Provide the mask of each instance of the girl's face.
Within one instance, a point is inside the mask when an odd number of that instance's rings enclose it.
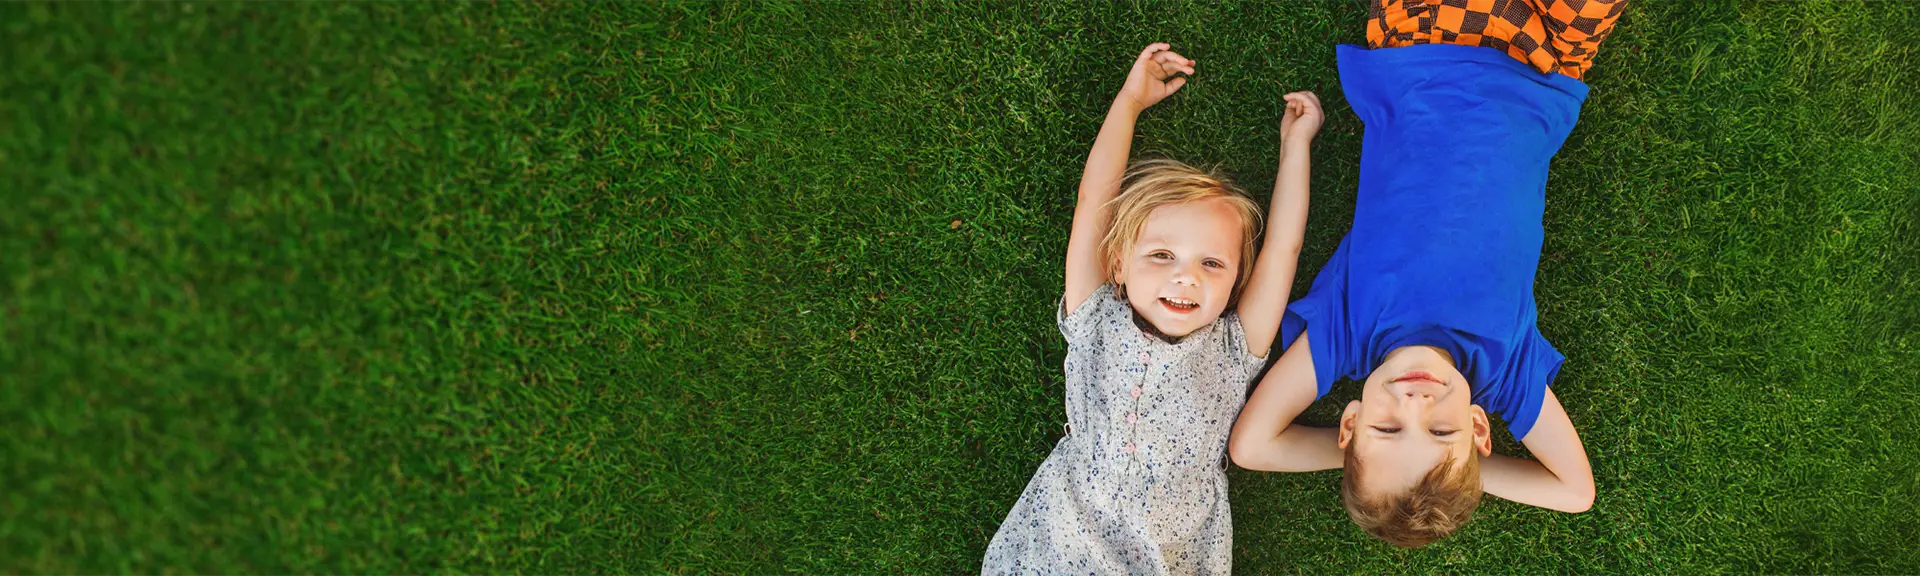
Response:
[[[1131,251],[1122,262],[1119,281],[1125,286],[1130,305],[1163,334],[1176,337],[1187,335],[1219,318],[1226,308],[1239,271],[1244,222],[1224,199],[1207,200],[1159,207],[1149,214]]]
[[[1469,384],[1445,351],[1427,346],[1410,346],[1392,350],[1364,382],[1361,399],[1350,403],[1339,421],[1338,445],[1345,450],[1351,443],[1359,459],[1377,464],[1362,467],[1368,477],[1359,479],[1364,491],[1379,493],[1398,493],[1412,486],[1432,468],[1449,458],[1464,462],[1471,450],[1490,455],[1491,445],[1489,424],[1484,410],[1472,404]]]

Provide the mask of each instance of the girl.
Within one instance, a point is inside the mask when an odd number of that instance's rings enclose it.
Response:
[[[1339,72],[1349,100],[1366,125],[1354,224],[1304,298],[1288,307],[1282,330],[1283,354],[1255,391],[1231,434],[1232,459],[1246,469],[1296,472],[1344,467],[1342,495],[1350,517],[1368,533],[1403,547],[1420,546],[1449,534],[1467,521],[1484,493],[1568,513],[1590,508],[1596,490],[1579,434],[1549,386],[1565,358],[1538,331],[1532,286],[1541,250],[1548,164],[1574,125],[1588,88],[1579,80],[1625,3],[1608,0],[1452,0],[1426,3],[1375,0],[1369,27],[1371,50],[1339,46]],[[1290,424],[1292,420],[1340,378],[1364,380],[1360,400],[1349,403],[1334,430]],[[1492,455],[1488,410],[1500,416],[1536,461]]]
[[[1255,263],[1255,241],[1261,221],[1257,206],[1231,183],[1209,173],[1172,161],[1143,162],[1122,175],[1139,112],[1181,89],[1196,64],[1156,42],[1139,54],[1097,137],[1084,170],[1067,253],[1065,293],[1055,315],[1069,346],[1065,364],[1067,432],[1038,470],[988,546],[981,573],[1230,574],[1231,528],[1223,457],[1230,425],[1278,330],[1304,232],[1308,198],[1308,147],[1323,118],[1316,97],[1304,92],[1287,95],[1281,158],[1262,259]]]

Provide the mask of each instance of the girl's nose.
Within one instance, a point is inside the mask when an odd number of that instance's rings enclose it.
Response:
[[[1174,282],[1187,285],[1197,285],[1197,275],[1194,270],[1186,266],[1181,266],[1175,272],[1173,278]]]

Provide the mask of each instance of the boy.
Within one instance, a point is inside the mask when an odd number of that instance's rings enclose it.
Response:
[[[1540,256],[1547,165],[1575,123],[1588,87],[1579,80],[1625,3],[1602,0],[1473,0],[1424,3],[1375,0],[1369,26],[1370,49],[1339,47],[1340,75],[1349,100],[1366,125],[1355,223],[1304,298],[1289,305],[1280,340],[1288,346],[1249,400],[1230,437],[1230,457],[1245,469],[1296,472],[1344,467],[1342,495],[1350,517],[1368,533],[1401,547],[1418,547],[1450,534],[1469,519],[1484,491],[1513,501],[1568,512],[1587,511],[1595,496],[1592,471],[1577,432],[1549,385],[1565,359],[1538,331],[1532,285]],[[1363,379],[1362,399],[1349,403],[1334,430],[1294,425],[1290,421],[1341,378]],[[1488,410],[1500,415],[1537,461],[1492,455]]]

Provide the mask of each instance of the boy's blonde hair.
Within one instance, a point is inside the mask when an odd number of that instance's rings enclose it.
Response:
[[[1125,287],[1120,278],[1124,260],[1132,250],[1142,227],[1153,210],[1160,207],[1218,198],[1225,200],[1242,219],[1243,239],[1237,274],[1228,302],[1229,307],[1236,302],[1254,267],[1262,216],[1255,202],[1230,180],[1214,172],[1169,159],[1154,159],[1132,163],[1124,177],[1120,194],[1107,204],[1114,214],[1106,235],[1099,244],[1100,256],[1115,284],[1116,294],[1126,297]]]
[[[1477,452],[1470,451],[1464,463],[1451,457],[1436,465],[1405,493],[1372,498],[1363,497],[1357,483],[1362,463],[1350,443],[1346,451],[1341,493],[1345,508],[1353,521],[1367,533],[1402,548],[1417,548],[1450,535],[1469,520],[1483,497]]]

